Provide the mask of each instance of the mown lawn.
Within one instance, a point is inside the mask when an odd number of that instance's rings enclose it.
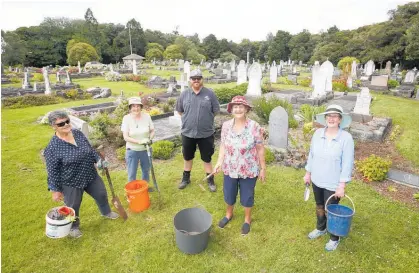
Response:
[[[243,210],[238,207],[233,221],[223,230],[216,227],[217,222],[224,216],[224,206],[221,188],[215,193],[201,190],[198,185],[204,176],[201,163],[197,160],[192,175],[192,184],[183,191],[177,189],[182,170],[182,159],[180,153],[171,160],[155,165],[158,182],[162,192],[162,203],[158,203],[156,192],[151,195],[152,207],[145,212],[138,214],[129,213],[128,222],[106,220],[100,217],[94,201],[86,195],[81,210],[81,226],[84,236],[76,240],[68,238],[53,240],[44,236],[46,211],[58,204],[53,202],[46,186],[46,171],[39,155],[40,150],[45,147],[53,133],[49,127],[35,122],[38,117],[53,109],[91,103],[80,101],[71,103],[13,110],[2,110],[2,189],[1,193],[2,233],[2,272],[265,272],[416,272],[419,267],[419,231],[419,211],[381,196],[366,184],[355,181],[348,186],[347,192],[353,199],[356,205],[356,212],[349,237],[343,240],[337,251],[327,254],[324,249],[327,238],[310,241],[305,236],[316,226],[313,196],[306,204],[303,199],[302,171],[276,166],[269,166],[267,184],[258,184],[251,233],[245,237],[240,236],[240,229],[243,219]],[[181,253],[176,247],[173,226],[173,218],[182,208],[202,206],[213,216],[213,226],[207,250],[200,254],[191,256]],[[386,96],[378,96],[372,107],[373,112],[393,117],[404,129],[404,134],[397,144],[401,147],[416,147],[419,141],[414,135],[415,129],[406,128],[416,124],[403,121],[409,117],[416,118],[418,102]],[[110,172],[117,192],[126,207],[123,187],[126,181],[126,171]],[[222,177],[218,176],[215,181],[220,187]],[[411,156],[414,162],[419,163],[417,156]],[[412,153],[400,150],[406,156]]]

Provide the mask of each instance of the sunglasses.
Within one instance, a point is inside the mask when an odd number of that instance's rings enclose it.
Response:
[[[70,123],[70,119],[66,119],[68,120],[58,123],[54,124],[58,127],[64,127],[65,125]]]
[[[195,77],[190,79],[193,81],[199,81],[203,78],[199,77]]]

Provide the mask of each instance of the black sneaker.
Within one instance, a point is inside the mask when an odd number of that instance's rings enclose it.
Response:
[[[215,192],[216,190],[216,186],[214,180],[214,176],[210,176],[212,177],[208,178],[208,185],[209,189],[211,192]]]
[[[190,185],[190,174],[186,174],[184,171],[183,176],[181,183],[179,184],[178,189],[184,189],[189,183]]]

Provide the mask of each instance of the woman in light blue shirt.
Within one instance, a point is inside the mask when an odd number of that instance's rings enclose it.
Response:
[[[306,184],[312,183],[313,191],[316,203],[317,227],[307,236],[311,239],[315,239],[327,233],[326,226],[325,203],[330,196],[335,194],[335,198],[332,198],[329,203],[334,204],[339,203],[340,198],[344,196],[346,183],[350,183],[354,160],[354,142],[350,133],[341,129],[348,127],[351,122],[351,118],[348,114],[344,113],[342,107],[338,105],[331,105],[327,107],[326,112],[316,115],[316,121],[326,127],[316,130],[312,138],[309,155],[306,167],[306,172],[304,179]],[[332,251],[336,249],[339,243],[339,237],[330,233],[330,239],[324,248],[328,251]]]

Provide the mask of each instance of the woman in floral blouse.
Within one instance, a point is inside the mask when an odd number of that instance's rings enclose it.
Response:
[[[222,127],[221,140],[221,144],[217,163],[214,169],[217,174],[222,168],[224,175],[224,183],[223,185],[224,199],[227,205],[226,215],[219,223],[219,228],[224,228],[228,222],[232,219],[234,206],[239,189],[240,191],[240,203],[244,207],[245,215],[245,220],[241,230],[242,235],[246,235],[250,232],[251,214],[251,209],[254,203],[254,193],[257,177],[264,183],[266,170],[262,131],[260,125],[247,117],[247,113],[250,111],[251,107],[243,96],[235,96],[228,105],[227,111],[233,115],[233,119],[225,122]]]

